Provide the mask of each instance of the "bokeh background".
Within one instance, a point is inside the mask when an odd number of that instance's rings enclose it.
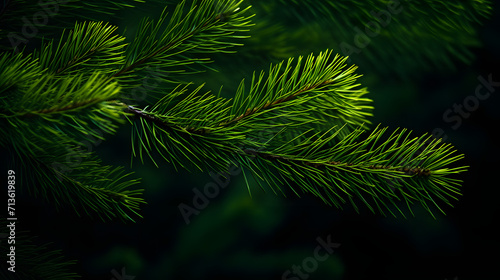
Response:
[[[202,191],[205,185],[215,181],[208,173],[190,173],[162,163],[158,169],[149,160],[142,164],[135,159],[131,168],[130,127],[125,124],[117,133],[94,148],[106,164],[125,166],[141,177],[147,203],[141,213],[144,217],[135,223],[103,222],[89,218],[80,218],[69,212],[57,212],[49,205],[26,196],[19,197],[19,215],[40,243],[51,242],[54,249],[62,249],[67,258],[77,260],[73,268],[86,279],[112,279],[124,272],[133,279],[306,279],[291,275],[287,278],[282,278],[285,272],[313,255],[318,244],[317,237],[341,244],[308,275],[307,279],[467,279],[498,278],[499,247],[498,232],[494,226],[498,223],[500,184],[497,178],[500,154],[497,134],[500,117],[500,85],[467,116],[456,130],[442,115],[474,94],[480,76],[500,82],[500,22],[498,4],[494,1],[492,14],[474,27],[477,33],[468,41],[466,54],[451,55],[432,42],[423,42],[425,36],[417,37],[396,33],[398,23],[394,21],[358,53],[352,54],[350,63],[359,65],[360,83],[368,87],[375,106],[373,125],[380,123],[391,128],[406,127],[419,135],[440,129],[458,151],[465,154],[465,164],[470,166],[469,171],[459,177],[464,180],[463,195],[453,208],[444,206],[447,216],[435,211],[436,219],[416,205],[413,209],[415,216],[393,218],[371,213],[362,206],[359,214],[348,204],[341,210],[323,204],[319,199],[308,195],[285,197],[261,190],[256,184],[248,191],[241,173],[222,180],[230,180],[199,214],[190,217],[190,224],[186,223],[178,208],[180,202],[193,206],[194,188]],[[214,55],[211,67],[216,70],[186,77],[197,83],[206,83],[205,88],[231,97],[242,78],[250,78],[253,72],[268,68],[269,63],[330,48],[340,53],[340,42],[352,43],[355,34],[352,27],[364,25],[369,17],[354,18],[351,26],[339,27],[341,15],[331,17],[294,4],[285,5],[279,1],[264,3],[249,0],[256,15],[252,36],[236,54]],[[114,22],[130,33],[143,16],[158,17],[159,6],[148,4],[133,10],[122,10],[122,19]],[[395,15],[404,22],[404,11]]]

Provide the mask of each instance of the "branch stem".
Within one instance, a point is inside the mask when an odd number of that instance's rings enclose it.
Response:
[[[254,149],[247,148],[242,150],[246,155],[254,157],[260,157],[264,159],[277,160],[292,162],[298,162],[304,165],[311,166],[317,168],[325,167],[330,166],[354,166],[354,163],[348,163],[336,161],[331,161],[322,163],[318,163],[314,162],[304,159],[294,159],[279,155],[275,155],[263,152],[258,151]],[[364,168],[373,169],[378,169],[393,170],[403,172],[407,175],[416,175],[420,176],[427,177],[431,175],[431,171],[429,169],[417,167],[396,167],[385,165],[368,165]]]

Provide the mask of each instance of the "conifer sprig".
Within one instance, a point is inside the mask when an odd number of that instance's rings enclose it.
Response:
[[[112,76],[117,77],[139,71],[148,66],[158,66],[169,74],[182,73],[194,63],[207,63],[210,59],[204,58],[188,57],[198,53],[231,52],[230,47],[242,45],[232,40],[246,38],[241,33],[249,30],[251,16],[244,15],[248,8],[241,7],[243,0],[229,0],[217,1],[213,0],[193,1],[190,6],[183,0],[176,7],[169,19],[166,7],[157,22],[146,18],[141,23],[134,39],[126,49],[126,63]],[[169,82],[174,81],[169,78]]]
[[[110,75],[118,68],[124,64],[125,59],[123,55],[125,45],[124,43],[125,37],[115,34],[117,27],[101,22],[77,22],[72,30],[68,31],[64,30],[59,40],[51,40],[44,44],[40,51],[36,52],[35,57],[39,59],[40,67],[55,75],[65,75],[77,73],[101,71],[103,74]]]
[[[10,137],[12,145],[25,145],[24,148],[39,150],[43,150],[43,146],[39,147],[34,143],[50,143],[62,137],[67,140],[71,139],[77,142],[87,139],[103,139],[104,133],[114,133],[119,123],[123,123],[123,106],[112,99],[118,97],[120,90],[118,83],[97,72],[89,76],[85,74],[70,76],[56,77],[49,75],[45,75],[39,78],[17,84],[16,89],[9,94],[16,97],[6,106],[1,108],[0,115],[6,126],[16,127],[16,131],[9,135],[4,135],[0,137]],[[18,138],[13,138],[15,134]]]
[[[345,58],[336,57],[332,60],[328,60],[330,51],[316,56],[309,56],[303,66],[300,58],[294,68],[289,60],[287,66],[280,73],[281,64],[271,67],[268,75],[261,73],[257,79],[254,75],[250,91],[247,95],[241,85],[233,102],[207,94],[199,95],[200,87],[187,95],[187,87],[174,91],[161,100],[150,110],[129,107],[128,111],[135,116],[133,135],[133,154],[142,158],[145,153],[154,160],[154,152],[158,152],[167,161],[188,169],[190,164],[203,171],[210,169],[223,172],[230,164],[240,164],[271,188],[280,190],[281,185],[288,185],[297,195],[296,184],[301,191],[313,193],[327,203],[338,207],[348,201],[356,207],[360,200],[372,211],[401,211],[397,202],[402,200],[409,206],[418,201],[431,212],[430,203],[442,211],[436,199],[448,204],[459,194],[459,181],[449,176],[465,171],[466,167],[447,168],[464,156],[455,154],[451,145],[442,144],[426,135],[410,139],[405,130],[395,130],[387,140],[381,141],[385,129],[376,128],[366,139],[362,137],[364,118],[370,115],[369,99],[362,97],[367,92],[355,83],[354,67],[345,69]],[[326,130],[324,120],[336,121],[336,115],[343,127],[332,124]],[[264,140],[258,136],[260,131],[266,131]]]
[[[372,115],[372,100],[365,97],[368,92],[366,88],[361,87],[356,81],[361,75],[355,73],[357,67],[353,65],[348,67],[346,63],[347,58],[337,54],[332,59],[332,51],[328,50],[317,55],[309,55],[304,59],[301,55],[294,64],[293,58],[289,59],[283,68],[283,62],[276,65],[271,65],[267,75],[262,71],[258,77],[254,74],[248,90],[245,89],[244,81],[241,82],[234,99],[230,112],[230,120],[219,125],[226,126],[235,126],[241,129],[259,131],[275,130],[276,125],[281,121],[281,126],[294,127],[291,131],[305,127],[321,130],[327,129],[333,126],[348,125],[341,133],[346,134],[350,128],[365,127],[370,123],[368,117]]]
[[[2,82],[2,103],[0,103],[0,126],[2,131],[11,131],[1,135],[0,142],[13,155],[17,155],[11,159],[18,164],[16,168],[28,180],[27,191],[38,197],[47,199],[58,208],[62,206],[70,206],[79,214],[85,213],[103,219],[119,218],[127,220],[134,219],[140,204],[144,202],[142,198],[142,190],[129,190],[137,181],[124,174],[120,169],[101,165],[99,160],[89,152],[81,151],[83,143],[89,144],[104,139],[104,133],[115,133],[118,123],[122,122],[124,105],[114,100],[121,91],[117,82],[99,72],[57,76],[48,74],[47,69],[43,70],[38,62],[30,57],[22,58],[20,54],[10,55],[3,54],[0,60],[3,64],[0,74]]]
[[[19,174],[23,174],[29,182],[36,182],[36,185],[28,184],[27,190],[31,195],[45,199],[59,209],[70,207],[80,216],[82,215],[107,220],[117,219],[134,221],[135,217],[142,217],[138,212],[140,205],[145,203],[142,197],[143,189],[130,189],[140,181],[130,177],[131,173],[125,173],[121,167],[104,166],[92,152],[84,151],[85,147],[77,146],[72,143],[55,141],[52,145],[44,144],[45,150],[35,154],[29,153],[23,154],[18,157],[20,167]]]
[[[453,147],[427,135],[411,138],[409,133],[404,129],[394,131],[388,138],[383,139],[386,128],[377,128],[366,137],[361,137],[364,132],[360,129],[353,131],[348,136],[338,139],[339,129],[332,136],[327,133],[317,133],[302,140],[300,145],[295,145],[291,142],[278,146],[273,146],[271,141],[263,150],[243,149],[239,162],[249,169],[258,181],[262,181],[273,189],[283,193],[280,186],[287,185],[298,195],[302,192],[309,192],[319,197],[326,203],[339,207],[348,201],[358,210],[357,204],[362,201],[372,212],[388,210],[393,216],[395,209],[403,215],[398,202],[403,201],[411,211],[411,205],[418,202],[432,214],[431,204],[444,213],[439,203],[443,202],[451,206],[450,199],[457,199],[461,181],[450,176],[466,171],[466,166],[449,167],[464,157],[460,154],[457,154]]]

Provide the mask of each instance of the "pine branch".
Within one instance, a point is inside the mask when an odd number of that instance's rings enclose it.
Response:
[[[338,55],[331,59],[332,51],[328,50],[315,56],[311,54],[304,60],[301,55],[295,64],[290,58],[282,71],[283,62],[275,66],[271,65],[267,78],[265,73],[261,72],[259,76],[253,75],[249,91],[246,92],[243,80],[237,91],[230,113],[230,120],[219,125],[224,126],[236,126],[240,129],[260,131],[275,130],[276,123],[282,122],[282,126],[298,128],[306,126],[321,130],[327,129],[333,126],[341,126],[345,124],[350,128],[364,127],[371,122],[366,118],[371,115],[371,100],[365,97],[368,92],[366,88],[360,88],[356,81],[361,75],[355,74],[356,66],[346,67],[346,58]],[[347,133],[347,128],[342,132]],[[274,115],[273,119],[268,117]]]
[[[123,45],[124,37],[114,34],[117,28],[106,23],[100,22],[84,22],[82,23],[75,23],[74,29],[68,31],[67,35],[63,33],[58,41],[52,40],[43,45],[40,51],[35,53],[35,59],[38,58],[40,62],[40,67],[56,75],[65,75],[93,71],[91,72],[99,71],[106,75],[110,75],[119,67],[124,64],[125,60],[123,55],[125,44]]]
[[[448,167],[464,157],[456,153],[450,144],[443,144],[438,140],[425,135],[411,139],[405,129],[400,131],[396,130],[385,140],[381,140],[386,128],[376,128],[365,139],[361,139],[362,130],[357,130],[338,141],[338,135],[317,134],[308,138],[298,146],[291,143],[279,146],[269,145],[260,151],[252,149],[242,149],[239,162],[250,170],[257,180],[262,181],[283,193],[280,186],[287,185],[299,196],[295,186],[303,192],[309,192],[319,197],[326,203],[340,208],[347,201],[351,202],[357,211],[357,202],[354,198],[366,205],[372,212],[388,210],[393,216],[395,209],[404,215],[397,202],[403,201],[411,211],[410,205],[418,202],[432,214],[429,204],[435,206],[444,213],[438,202],[441,201],[451,206],[450,199],[455,199],[459,194],[460,181],[449,176],[466,171],[466,166]]]
[[[248,8],[240,8],[242,1],[229,0],[219,1],[210,0],[204,1],[193,1],[190,7],[184,12],[187,1],[183,0],[176,7],[167,24],[167,9],[165,8],[158,21],[144,19],[140,25],[134,40],[127,48],[125,65],[112,76],[117,77],[144,69],[147,66],[158,66],[171,74],[186,71],[178,67],[186,67],[195,63],[207,63],[207,59],[188,58],[187,55],[199,53],[224,52],[231,52],[228,48],[241,45],[230,40],[245,38],[245,36],[238,34],[247,30],[250,25],[250,16],[243,15]]]
[[[129,107],[127,111],[136,117],[133,134],[133,154],[143,159],[144,152],[154,160],[153,151],[157,151],[166,161],[189,169],[188,163],[203,171],[211,168],[217,171],[224,171],[228,165],[237,163],[247,168],[262,181],[274,189],[286,184],[298,195],[291,182],[295,182],[302,191],[312,193],[328,203],[339,207],[348,200],[357,208],[355,198],[363,202],[373,212],[375,208],[384,213],[385,208],[393,214],[390,205],[402,213],[396,202],[401,200],[410,205],[417,201],[430,211],[429,202],[441,209],[435,199],[450,204],[449,198],[455,199],[458,192],[459,181],[449,176],[465,171],[467,167],[447,168],[464,156],[454,154],[451,146],[425,136],[411,139],[405,131],[396,131],[385,141],[379,141],[385,129],[376,129],[365,139],[360,139],[364,127],[355,128],[354,116],[370,115],[361,110],[372,107],[362,104],[370,100],[359,98],[365,94],[365,90],[355,90],[353,67],[343,70],[345,60],[338,57],[328,64],[329,51],[316,57],[310,55],[302,68],[300,61],[294,69],[289,61],[283,72],[279,72],[281,64],[271,67],[266,81],[264,72],[253,80],[249,95],[244,95],[244,88],[240,87],[233,103],[229,107],[227,100],[208,95],[197,95],[201,87],[179,100],[188,91],[185,87],[166,96],[150,110]],[[328,130],[316,129],[314,125],[342,114],[342,106],[346,107],[345,123],[343,127],[332,125]],[[287,123],[276,119],[276,110],[279,106],[280,113],[289,117]],[[255,138],[260,130],[269,130],[268,138],[262,139]],[[335,110],[319,118],[323,110]],[[287,127],[276,132],[276,127]],[[352,113],[358,107],[360,113]],[[368,202],[367,194],[374,202]]]
[[[130,179],[131,173],[125,175],[121,168],[115,168],[101,165],[100,160],[94,155],[71,143],[66,143],[57,141],[50,145],[44,144],[45,150],[36,154],[28,153],[18,155],[19,173],[25,176],[22,180],[27,180],[31,184],[22,184],[30,187],[24,190],[34,197],[40,197],[55,205],[57,210],[70,206],[80,217],[84,212],[86,216],[95,217],[104,220],[110,220],[116,218],[134,221],[134,216],[142,217],[138,212],[141,203],[145,203],[142,197],[142,189],[128,190],[132,186],[140,182],[136,179]]]
[[[237,163],[249,169],[253,175],[274,189],[286,184],[298,195],[292,184],[296,183],[303,192],[309,192],[321,198],[326,203],[339,207],[348,200],[357,208],[355,198],[364,203],[372,212],[376,209],[382,213],[387,210],[394,215],[392,207],[404,215],[396,202],[403,201],[409,206],[418,200],[432,215],[429,203],[436,206],[442,212],[437,199],[451,206],[450,199],[455,199],[460,193],[458,189],[460,181],[449,176],[466,171],[464,166],[453,168],[446,167],[461,159],[464,155],[456,155],[451,144],[439,144],[439,140],[432,140],[426,136],[410,139],[405,130],[394,132],[385,142],[379,140],[386,129],[375,129],[367,139],[359,139],[363,129],[356,130],[345,136],[340,136],[343,130],[332,128],[333,132],[317,133],[310,137],[304,133],[284,144],[274,142],[270,138],[262,147],[241,147],[246,141],[241,139],[241,134],[208,133],[212,137],[202,134],[195,134],[181,128],[173,126],[143,112],[134,112],[140,121],[135,123],[133,135],[134,145],[141,157],[144,152],[152,157],[151,151],[156,150],[167,160],[186,168],[186,163],[194,164],[202,171],[211,168],[218,171],[224,171],[228,165]],[[294,143],[295,139],[300,139],[300,146]]]
[[[39,146],[34,143],[50,143],[64,135],[64,141],[71,139],[75,141],[102,139],[104,133],[114,133],[119,123],[123,123],[123,105],[112,99],[118,97],[120,89],[117,83],[99,73],[95,73],[89,76],[85,74],[73,76],[54,77],[46,75],[31,81],[21,81],[17,85],[17,89],[9,95],[15,96],[12,102],[0,108],[0,117],[7,129],[13,127],[17,130],[9,135],[2,135],[0,138],[6,138],[12,140],[3,140],[15,145],[22,142],[23,147],[33,151],[44,150],[43,146]]]
[[[138,182],[127,178],[120,169],[101,165],[99,161],[89,153],[79,151],[77,147],[87,141],[93,142],[97,139],[104,139],[104,133],[114,133],[118,123],[123,123],[123,118],[125,105],[113,99],[119,96],[120,88],[117,82],[99,72],[60,76],[47,75],[35,61],[16,55],[11,57],[3,56],[1,60],[4,71],[0,72],[0,77],[6,88],[5,102],[0,111],[0,125],[3,131],[11,131],[0,136],[1,144],[8,148],[11,154],[18,156],[13,162],[19,162],[24,174],[30,174],[29,187],[36,182],[39,186],[28,190],[34,195],[48,200],[58,208],[64,205],[70,205],[80,216],[81,212],[104,219],[119,218],[133,220],[130,213],[136,214],[140,204],[144,202],[142,198],[142,190],[125,190]]]

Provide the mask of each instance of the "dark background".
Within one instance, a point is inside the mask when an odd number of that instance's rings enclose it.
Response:
[[[454,208],[444,207],[446,216],[435,210],[435,219],[419,206],[412,207],[414,214],[396,218],[372,213],[362,206],[359,214],[348,204],[341,210],[329,207],[316,198],[308,195],[299,198],[278,196],[269,191],[265,193],[256,186],[251,187],[251,198],[241,175],[231,176],[229,184],[187,225],[179,212],[178,205],[184,203],[192,206],[193,188],[201,189],[214,180],[206,173],[190,173],[165,164],[157,168],[148,160],[144,165],[135,159],[133,169],[141,179],[147,204],[140,213],[145,217],[134,223],[102,222],[88,218],[79,218],[69,211],[56,212],[52,206],[26,196],[20,197],[19,216],[26,228],[39,237],[38,242],[53,242],[51,249],[62,249],[67,258],[79,260],[73,269],[87,279],[113,279],[113,270],[121,274],[122,270],[138,279],[280,279],[285,271],[314,255],[318,237],[342,244],[306,279],[467,279],[498,278],[499,249],[498,232],[494,226],[498,220],[500,185],[497,180],[500,152],[496,132],[500,121],[498,87],[455,129],[443,117],[444,112],[474,94],[480,76],[500,82],[500,44],[498,6],[491,18],[477,29],[481,46],[469,48],[476,56],[469,64],[453,59],[454,68],[442,70],[431,66],[427,69],[411,67],[406,76],[391,71],[391,65],[377,65],[389,69],[384,72],[367,67],[357,69],[364,74],[360,81],[369,88],[375,107],[373,125],[380,123],[391,128],[404,127],[413,130],[417,136],[441,128],[459,152],[465,154],[465,164],[470,166],[469,171],[459,176],[463,180],[462,195]],[[253,52],[215,57],[216,61],[212,66],[219,70],[192,77],[198,81],[207,81],[207,88],[217,91],[224,84],[223,94],[230,96],[241,79],[250,75],[252,71],[266,68],[270,61],[278,61],[278,55],[255,57],[265,49]],[[130,126],[124,125],[117,134],[95,147],[105,163],[130,167]],[[332,48],[326,35],[324,41],[315,39],[324,29],[299,40],[305,45],[288,45],[290,55],[305,55],[311,51]],[[123,25],[130,26],[140,18],[139,14],[125,13]],[[299,31],[285,26],[279,36]]]

